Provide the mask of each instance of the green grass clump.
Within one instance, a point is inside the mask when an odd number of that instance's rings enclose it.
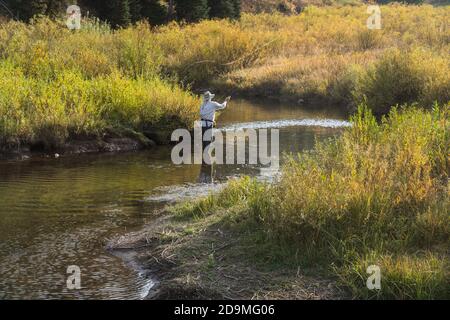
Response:
[[[195,201],[181,203],[170,208],[171,212],[180,219],[201,218],[211,215],[216,211],[236,206],[236,205],[245,204],[248,200],[261,191],[265,186],[248,177],[229,181],[223,190],[215,194],[211,194],[208,196]]]
[[[449,276],[448,269],[449,261],[448,248],[450,243],[449,192],[449,105],[436,106],[429,112],[414,106],[395,108],[378,123],[367,107],[360,107],[352,119],[353,126],[345,131],[341,137],[318,144],[314,150],[290,158],[284,168],[280,181],[269,187],[253,182],[257,187],[248,193],[249,180],[243,180],[240,192],[238,182],[233,183],[231,194],[239,196],[229,198],[230,191],[200,201],[185,208],[187,212],[212,212],[228,208],[234,217],[240,212],[239,228],[254,234],[253,240],[269,251],[259,250],[259,254],[283,260],[290,265],[295,261],[304,267],[312,269],[324,269],[356,298],[434,299],[439,298],[449,298],[448,284]],[[366,268],[371,265],[380,265],[382,276],[380,291],[369,291],[366,287]],[[280,252],[291,253],[280,257]]]
[[[449,271],[449,260],[447,256],[430,252],[426,252],[413,254],[383,254],[371,252],[365,256],[349,260],[341,267],[334,270],[340,280],[350,291],[356,297],[366,299],[445,299],[449,297],[450,293],[448,282],[450,276]],[[369,275],[366,270],[369,265],[379,265],[381,272],[381,290],[370,290],[364,285]]]

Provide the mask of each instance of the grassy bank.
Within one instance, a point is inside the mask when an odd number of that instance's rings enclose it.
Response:
[[[154,132],[158,130],[169,130],[181,127],[189,127],[195,118],[198,102],[194,96],[173,85],[158,79],[127,78],[119,73],[87,79],[78,72],[70,71],[63,71],[55,73],[50,81],[26,75],[19,69],[5,63],[0,65],[0,112],[2,116],[0,120],[0,146],[12,147],[24,144],[41,146],[45,149],[51,149],[63,146],[66,141],[74,139],[94,139],[106,136],[132,136],[144,132]]]
[[[0,147],[4,149],[14,148],[21,145],[39,146],[47,150],[64,146],[66,142],[76,139],[102,139],[109,136],[124,136],[133,138],[139,135],[171,130],[181,127],[191,127],[197,115],[197,111],[200,99],[172,81],[162,79],[158,72],[160,67],[148,42],[138,44],[139,32],[135,30],[123,30],[119,33],[114,33],[106,26],[91,20],[84,30],[78,33],[72,32],[59,23],[43,18],[29,25],[16,22],[1,24],[0,33],[1,42],[0,49]],[[142,31],[150,34],[149,26],[142,26]],[[135,45],[142,45],[140,52],[135,50]]]
[[[72,32],[61,22],[40,18],[29,24],[11,21],[0,24],[0,67],[2,76],[0,94],[0,140],[3,147],[40,141],[47,145],[59,144],[74,136],[99,136],[124,127],[139,132],[146,128],[190,126],[200,101],[188,91],[190,87],[216,89],[224,92],[308,102],[317,101],[353,106],[363,101],[377,113],[386,113],[393,104],[419,101],[423,107],[430,107],[434,101],[447,103],[450,93],[450,71],[448,57],[450,31],[446,25],[450,12],[448,7],[390,5],[382,6],[382,30],[367,30],[366,5],[345,6],[335,5],[319,7],[309,6],[297,15],[285,16],[278,14],[244,14],[239,21],[215,20],[189,25],[173,23],[157,28],[151,28],[145,23],[114,31],[96,20],[84,20],[80,31]]]
[[[173,210],[175,216],[200,238],[208,227],[230,231],[241,246],[246,246],[245,255],[240,257],[241,261],[257,260],[249,263],[259,265],[261,270],[291,274],[292,280],[299,273],[332,279],[349,297],[388,299],[428,299],[449,298],[449,249],[450,240],[449,199],[449,105],[426,111],[413,107],[403,110],[395,109],[379,124],[366,108],[361,108],[353,118],[353,127],[346,130],[342,137],[318,144],[314,150],[290,159],[284,169],[279,182],[270,185],[249,179],[233,181],[220,194],[177,206]],[[381,270],[381,290],[368,290],[366,286],[366,267],[377,264]]]

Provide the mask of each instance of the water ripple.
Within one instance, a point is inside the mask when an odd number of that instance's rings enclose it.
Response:
[[[146,198],[147,201],[158,202],[176,202],[181,200],[185,200],[206,196],[212,193],[220,191],[225,185],[225,183],[216,183],[212,184],[202,183],[186,183],[188,184],[163,187],[158,188],[155,190],[159,193],[157,195],[153,195]]]

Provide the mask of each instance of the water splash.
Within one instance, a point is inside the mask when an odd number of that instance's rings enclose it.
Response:
[[[275,128],[279,128],[300,126],[315,127],[336,128],[340,128],[351,127],[352,125],[350,122],[342,120],[330,119],[290,119],[286,120],[281,120],[261,121],[240,123],[236,123],[217,128],[223,131],[228,131],[244,129],[256,129]]]

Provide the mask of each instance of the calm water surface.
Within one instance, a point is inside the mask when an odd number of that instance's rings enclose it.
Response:
[[[139,299],[145,297],[153,282],[145,273],[127,266],[123,260],[108,253],[105,249],[105,243],[111,238],[152,222],[154,211],[169,202],[205,194],[212,189],[211,185],[198,182],[211,175],[211,171],[198,165],[187,165],[175,166],[170,161],[170,147],[158,147],[153,150],[131,153],[73,156],[55,159],[45,158],[11,162],[0,162],[0,299]],[[233,128],[280,128],[280,151],[295,152],[313,147],[315,141],[339,134],[347,116],[337,110],[309,110],[291,106],[241,101],[235,101],[219,118],[218,126],[225,130]],[[214,181],[219,184],[228,178],[245,174],[258,176],[261,170],[256,166],[237,166],[216,166],[212,173]],[[67,268],[72,264],[81,268],[81,290],[72,291],[66,288]]]

